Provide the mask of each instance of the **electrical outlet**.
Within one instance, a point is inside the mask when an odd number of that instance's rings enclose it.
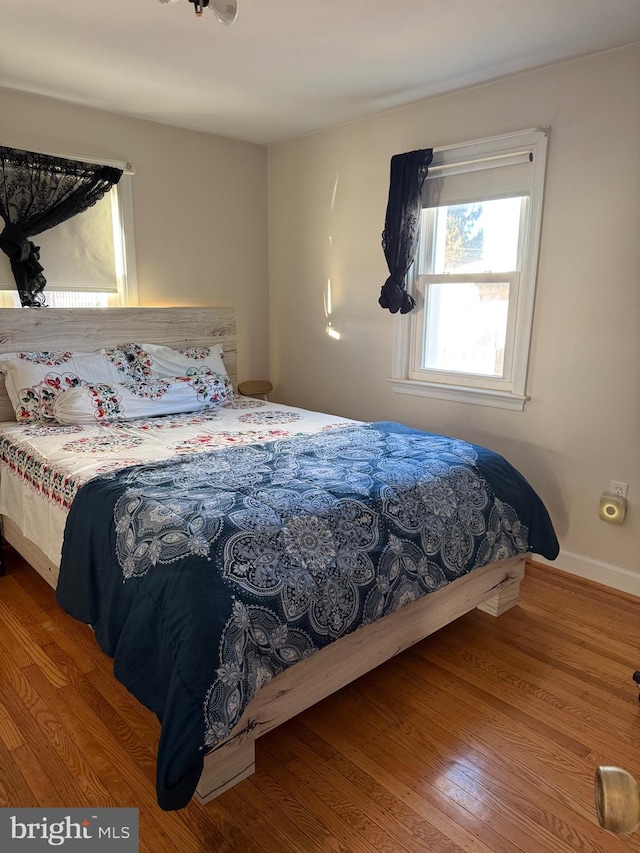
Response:
[[[615,481],[611,481],[611,486],[610,493],[618,497],[626,499],[627,495],[628,484],[621,482]]]

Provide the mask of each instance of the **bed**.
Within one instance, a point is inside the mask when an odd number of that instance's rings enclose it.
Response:
[[[206,803],[254,772],[256,738],[477,606],[496,617],[516,603],[526,557],[531,550],[553,560],[559,548],[546,510],[527,482],[504,460],[486,449],[390,423],[369,424],[230,394],[202,412],[83,425],[16,424],[14,408],[0,382],[1,506],[4,538],[53,586],[64,609],[92,625],[102,649],[114,658],[115,675],[161,719],[157,787],[160,806],[169,809],[184,807],[192,795]],[[192,354],[222,343],[225,368],[234,386],[237,379],[235,317],[232,308],[0,310],[0,353],[91,350],[138,341]],[[80,460],[69,461],[80,447]]]

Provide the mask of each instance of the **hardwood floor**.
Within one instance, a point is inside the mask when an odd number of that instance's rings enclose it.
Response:
[[[156,806],[153,780],[158,723],[111,675],[111,661],[98,650],[90,630],[58,609],[51,589],[10,549],[6,556],[8,575],[0,578],[0,806],[134,806],[140,809],[141,851],[169,853],[186,851],[396,853],[431,851],[442,853],[531,853],[573,851],[640,851],[640,831],[623,841],[597,826],[593,804],[593,773],[598,764],[618,764],[640,777],[640,708],[631,675],[640,665],[640,601],[538,566],[528,567],[518,606],[497,619],[476,610],[261,739],[257,743],[256,774],[205,807],[193,802],[181,812],[165,813]]]

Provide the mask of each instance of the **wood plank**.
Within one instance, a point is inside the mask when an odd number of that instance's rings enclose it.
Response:
[[[394,853],[407,850],[419,853],[441,849],[445,846],[452,853],[461,853],[462,848],[436,831],[433,826],[417,826],[415,821],[411,827],[396,812],[395,805],[387,800],[387,808],[383,812],[360,786],[341,774],[336,768],[333,754],[325,757],[317,753],[318,741],[305,727],[292,720],[292,725],[279,731],[277,737],[271,740],[279,755],[284,742],[294,753],[293,761],[287,761],[287,767],[303,782],[308,785],[331,804],[333,809],[339,813],[379,850]],[[322,741],[319,748],[324,751]]]
[[[22,775],[34,797],[34,806],[65,807],[68,802],[66,798],[67,794],[56,778],[51,778],[45,771],[42,764],[29,746],[25,744],[11,752],[11,757],[16,767]],[[22,801],[18,801],[21,806],[25,805]]]
[[[0,739],[8,750],[14,750],[25,744],[24,738],[16,726],[10,714],[2,702],[0,702]]]
[[[35,543],[24,536],[16,522],[8,516],[2,516],[2,534],[7,543],[13,547],[38,573],[54,590],[57,585],[59,573],[59,566],[52,561]]]
[[[216,746],[205,758],[205,765],[197,793],[204,804],[251,773],[253,764],[247,741],[254,740],[455,619],[488,600],[492,600],[506,587],[509,608],[517,601],[516,591],[524,574],[524,556],[517,556],[476,569],[442,588],[371,624],[363,626],[277,676],[260,690],[245,711],[227,740]]]
[[[24,803],[25,807],[33,807],[37,805],[33,793],[14,763],[10,754],[0,738],[0,807],[11,807],[12,803],[19,802]]]
[[[508,717],[514,748],[511,755],[505,738],[503,721],[495,717],[483,721],[483,737],[471,746],[465,742],[465,727],[450,726],[448,720],[443,720],[431,713],[430,704],[422,699],[423,686],[414,676],[414,667],[408,667],[407,676],[401,683],[403,690],[407,689],[411,692],[410,709],[406,710],[406,697],[397,712],[402,712],[407,727],[415,720],[423,721],[426,713],[429,719],[427,740],[432,751],[439,752],[472,778],[489,776],[489,787],[502,802],[508,803],[513,797],[513,792],[517,792],[514,806],[529,813],[530,819],[538,821],[542,814],[545,827],[566,825],[562,835],[569,840],[573,831],[572,825],[577,824],[583,836],[593,842],[597,841],[600,832],[593,826],[592,786],[593,782],[590,766],[567,754],[563,757],[573,765],[570,770],[581,782],[583,799],[568,797],[563,787],[566,772],[554,776],[552,765],[545,765],[544,775],[528,773],[516,759],[535,744],[534,737],[513,719]],[[413,663],[412,655],[407,655],[400,664]],[[422,740],[422,729],[417,730],[412,725],[411,729]],[[533,810],[529,804],[534,797],[536,805]],[[485,742],[490,742],[490,748],[485,748]],[[418,668],[422,665],[416,659],[415,663]],[[491,743],[491,730],[495,733]],[[504,753],[499,749],[504,744]],[[554,749],[554,755],[561,751]]]
[[[84,764],[74,744],[74,733],[64,729],[24,678],[21,671],[16,671],[10,662],[6,660],[0,647],[0,698],[29,744],[38,744],[38,755],[48,776],[56,780],[56,791],[61,793],[67,803],[83,802],[87,796],[92,805],[107,805],[104,791],[99,784],[96,789],[86,786],[87,778],[78,772]],[[91,782],[97,781],[94,772],[88,769]],[[11,681],[5,676],[11,671]],[[93,799],[93,793],[98,793],[97,797]]]
[[[504,821],[499,816],[494,821],[483,805],[482,795],[469,796],[447,776],[445,767],[442,780],[439,784],[437,772],[433,781],[425,778],[423,763],[417,761],[411,745],[406,742],[398,742],[386,728],[375,714],[361,713],[353,717],[352,697],[345,691],[348,704],[344,703],[345,695],[340,696],[339,709],[337,700],[324,703],[312,717],[310,723],[312,728],[350,758],[359,767],[367,771],[376,779],[383,779],[389,790],[402,792],[403,798],[416,812],[421,813],[430,821],[445,828],[454,826],[466,839],[475,838],[479,840],[478,850],[486,847],[494,853],[512,853],[523,849],[505,835]],[[337,732],[334,722],[337,713],[351,721],[344,734]],[[472,843],[467,849],[476,850]]]
[[[290,796],[294,796],[304,808],[313,814],[323,825],[331,836],[339,838],[341,842],[341,849],[355,853],[377,853],[376,848],[359,834],[353,826],[332,808],[330,803],[321,795],[320,796],[294,774],[282,760],[281,752],[273,747],[273,738],[266,742],[261,758],[268,770],[288,792]]]
[[[640,853],[640,834],[618,839],[597,827],[593,802],[593,773],[596,765],[620,758],[632,773],[640,766],[636,690],[628,672],[620,684],[609,673],[608,659],[580,634],[582,606],[589,621],[597,614],[599,600],[579,584],[553,584],[553,574],[542,577],[536,571],[522,583],[520,604],[496,620],[474,610],[257,740],[256,773],[206,806],[193,802],[181,812],[164,812],[157,807],[151,770],[159,729],[157,720],[115,681],[88,628],[65,618],[56,619],[54,591],[18,558],[10,557],[7,578],[0,578],[0,598],[22,628],[36,627],[31,640],[65,677],[58,687],[46,678],[29,653],[19,659],[1,643],[14,633],[0,623],[0,799],[3,805],[99,805],[104,795],[82,777],[89,771],[104,790],[113,781],[110,801],[140,807],[141,850],[294,853],[369,853],[373,850],[418,851],[434,849],[442,853],[568,853]],[[622,631],[609,635],[610,652],[619,662],[637,660],[637,638]],[[77,661],[54,637],[61,632],[82,648]],[[604,623],[617,597],[600,590]],[[82,763],[69,745],[79,742],[85,750]],[[588,678],[580,678],[580,652]],[[624,618],[635,618],[631,607]]]
[[[487,626],[484,622],[480,629],[473,619],[467,619],[461,632],[456,634],[455,642],[463,639],[469,642],[473,637],[475,649],[493,661],[493,666],[508,664],[506,672],[519,672],[519,679],[524,685],[528,683],[531,693],[538,692],[546,702],[554,695],[564,708],[569,708],[580,719],[597,720],[599,724],[604,724],[604,713],[618,720],[620,732],[624,731],[626,739],[637,737],[640,744],[640,732],[637,702],[627,702],[617,703],[605,688],[587,683],[581,677],[580,670],[566,671],[546,655],[537,653],[535,646],[536,640],[535,632],[529,631],[527,638],[523,643],[514,632],[507,643],[503,638],[487,635]],[[624,685],[624,678],[619,684]]]
[[[232,794],[244,800],[246,806],[260,814],[271,816],[269,829],[280,841],[282,850],[303,850],[307,853],[324,853],[327,849],[335,850],[338,846],[337,840],[322,834],[322,828],[316,823],[309,832],[310,814],[301,810],[296,800],[288,799],[283,789],[263,771],[260,775],[260,783],[256,784],[255,779],[249,779],[242,785],[235,788]]]
[[[637,614],[638,597],[630,593],[615,589],[588,579],[563,571],[561,565],[553,566],[537,562],[535,558],[528,560],[528,569],[532,576],[538,580],[541,589],[549,585],[555,589],[561,588],[570,597],[574,595],[584,602],[589,600],[594,601],[605,607],[610,607],[623,610],[629,613]]]
[[[64,686],[67,682],[62,672],[44,652],[42,634],[38,637],[34,635],[33,627],[30,632],[14,615],[3,600],[0,600],[0,626],[3,632],[3,637],[14,645],[22,649],[32,661],[40,666],[43,672],[55,687]],[[44,642],[48,642],[48,636]]]
[[[217,751],[216,760],[206,762],[197,787],[196,796],[201,803],[205,804],[234,786],[255,772],[255,741],[251,736],[241,737],[225,744],[225,748]]]
[[[361,791],[365,791],[371,802],[378,804],[379,813],[386,814],[390,811],[399,816],[403,824],[411,829],[414,834],[430,842],[443,837],[469,853],[496,853],[496,848],[486,846],[477,835],[470,832],[457,821],[452,820],[431,801],[416,791],[412,785],[405,785],[385,762],[379,762],[379,756],[371,748],[370,740],[364,750],[355,745],[348,732],[342,733],[315,714],[307,714],[287,725],[298,733],[303,728],[310,733],[302,738],[313,737],[314,750],[324,752],[322,745],[326,744],[331,752],[331,766],[336,768],[345,778],[349,778]],[[442,845],[446,850],[448,841]]]

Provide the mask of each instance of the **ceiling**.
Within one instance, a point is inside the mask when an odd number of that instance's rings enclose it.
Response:
[[[239,0],[239,15],[233,27],[221,26],[208,10],[200,20],[187,0],[164,6],[156,0],[0,0],[0,85],[116,112],[260,143],[268,144],[524,70],[640,41],[640,0],[406,0]]]

